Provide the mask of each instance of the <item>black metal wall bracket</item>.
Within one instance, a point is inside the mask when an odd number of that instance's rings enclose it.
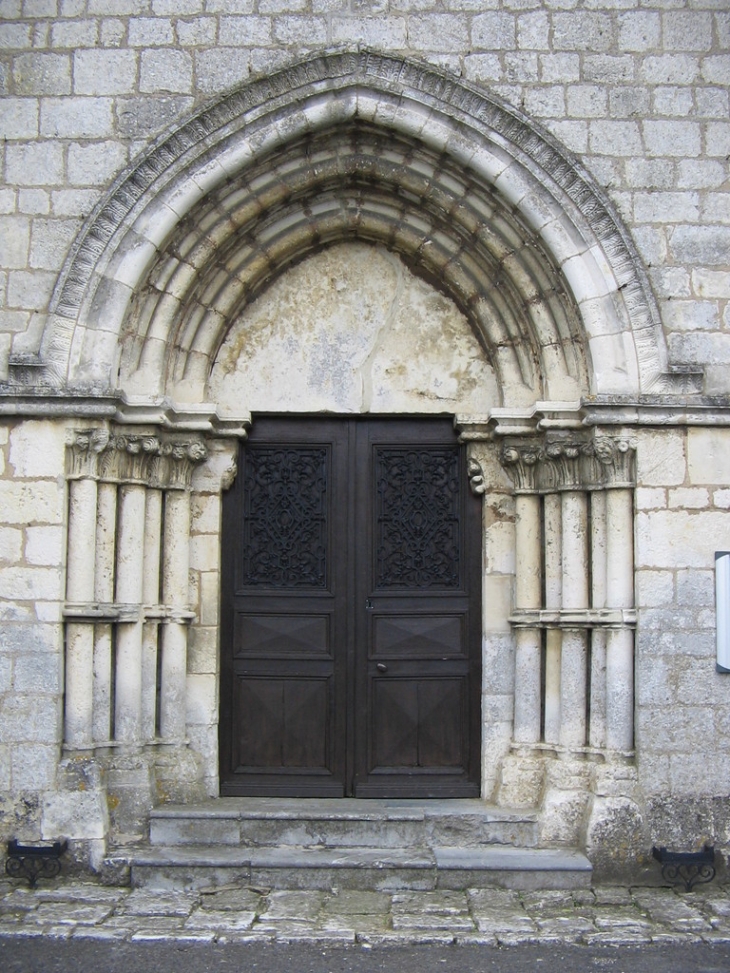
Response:
[[[19,844],[17,840],[13,839],[7,843],[7,857],[5,865],[5,872],[12,878],[23,878],[27,880],[31,888],[35,888],[38,878],[54,878],[61,872],[61,864],[60,859],[67,849],[67,841],[58,841],[50,845],[39,845],[35,846]]]
[[[694,885],[711,882],[716,873],[714,847],[706,844],[701,852],[673,852],[663,847],[652,847],[652,855],[660,863],[662,878],[674,884],[683,884],[686,891],[691,891]]]

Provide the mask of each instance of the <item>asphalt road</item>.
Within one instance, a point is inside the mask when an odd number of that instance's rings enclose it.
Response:
[[[728,973],[730,969],[730,944],[687,943],[613,947],[537,945],[506,947],[421,945],[415,946],[372,946],[321,947],[311,944],[197,944],[66,941],[46,937],[22,938],[0,938],[0,972],[5,973],[220,973],[352,973],[458,973],[656,973]]]

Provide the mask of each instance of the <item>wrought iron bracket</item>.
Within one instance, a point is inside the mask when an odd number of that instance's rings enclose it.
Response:
[[[701,852],[673,852],[664,847],[652,847],[652,855],[660,863],[662,878],[674,884],[683,884],[686,892],[691,891],[694,885],[711,882],[716,875],[714,847],[706,844]]]
[[[54,878],[60,873],[61,869],[60,859],[67,849],[67,841],[58,841],[51,845],[44,845],[32,846],[19,844],[17,840],[13,839],[7,843],[7,857],[5,867],[6,873],[13,878],[23,878],[27,880],[30,888],[35,888],[38,878]]]

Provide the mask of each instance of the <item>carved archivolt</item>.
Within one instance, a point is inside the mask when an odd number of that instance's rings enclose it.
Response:
[[[281,271],[316,248],[351,238],[380,243],[400,253],[414,271],[438,284],[466,312],[500,376],[506,404],[529,404],[538,399],[573,400],[588,392],[615,394],[676,390],[675,378],[666,374],[664,345],[656,311],[635,251],[609,201],[582,166],[516,109],[432,67],[366,51],[338,51],[305,61],[254,82],[209,107],[154,144],[114,185],[81,232],[57,285],[37,369],[18,357],[11,377],[40,385],[109,391],[115,386],[121,347],[121,385],[152,396],[175,395],[180,383],[198,382],[202,396],[207,375],[234,316]],[[601,355],[602,369],[593,371],[590,357]]]

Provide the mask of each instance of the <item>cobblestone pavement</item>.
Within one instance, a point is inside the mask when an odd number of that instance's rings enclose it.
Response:
[[[392,944],[440,943],[505,945],[536,944],[634,945],[648,943],[730,943],[730,887],[710,885],[688,894],[668,888],[601,886],[585,890],[519,892],[497,889],[389,893],[345,890],[319,891],[284,891],[230,886],[197,892],[109,887],[69,880],[31,890],[16,883],[0,882],[0,937],[47,937],[106,940],[202,942],[294,942]]]

